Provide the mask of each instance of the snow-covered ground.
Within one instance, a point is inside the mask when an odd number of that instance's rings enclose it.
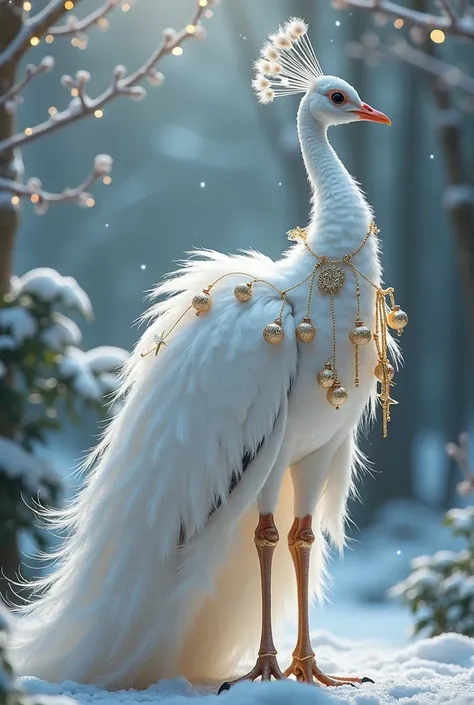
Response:
[[[243,683],[218,697],[226,705],[326,705],[342,703],[361,705],[381,705],[395,703],[399,705],[474,705],[474,639],[454,634],[414,642],[409,640],[411,618],[408,609],[386,598],[386,589],[406,576],[411,558],[421,554],[458,547],[441,521],[441,515],[414,502],[394,501],[382,509],[375,518],[374,524],[351,543],[342,560],[334,558],[331,567],[333,585],[329,592],[330,603],[312,608],[313,644],[320,667],[330,674],[355,675],[372,677],[376,684],[365,683],[356,688],[347,686],[332,690],[289,682],[277,683]],[[209,705],[216,700],[217,683],[197,690],[184,680],[163,681],[144,691],[126,691],[110,693],[95,687],[68,683],[54,685],[31,679],[23,679],[23,683],[29,692],[69,696],[82,705],[141,705],[146,702],[162,705]],[[288,624],[284,640],[278,643],[280,664],[285,667],[290,661],[295,642],[295,625]]]
[[[335,690],[298,684],[294,682],[242,683],[218,697],[224,705],[337,705],[341,703],[352,703],[356,705],[381,705],[396,703],[400,705],[474,705],[474,639],[454,634],[447,634],[400,648],[376,643],[355,642],[334,637],[323,631],[313,633],[313,642],[321,668],[328,673],[366,675],[376,680],[374,684],[366,683],[357,687],[343,686]],[[23,685],[29,692],[69,696],[82,705],[136,705],[144,703],[158,703],[162,705],[209,705],[216,700],[216,685],[194,690],[185,680],[163,681],[143,691],[122,691],[110,693],[93,686],[83,686],[70,682],[58,686],[31,679],[23,679]],[[281,663],[287,665],[294,645],[294,635],[289,635],[281,651]]]

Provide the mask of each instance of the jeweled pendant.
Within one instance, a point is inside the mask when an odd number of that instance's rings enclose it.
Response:
[[[237,285],[234,289],[234,295],[237,299],[239,301],[243,303],[249,301],[252,295],[252,287],[250,283],[242,283]]]
[[[197,315],[208,312],[212,305],[212,300],[208,289],[204,289],[202,293],[195,295],[192,301],[192,305],[196,311]]]
[[[357,319],[354,327],[349,333],[349,338],[351,342],[355,345],[367,345],[372,339],[372,334],[369,328],[363,324],[363,322],[359,319]]]
[[[348,398],[348,394],[345,388],[341,386],[338,379],[336,379],[332,387],[328,389],[326,396],[329,403],[337,410],[346,402]]]
[[[299,341],[306,343],[310,343],[315,339],[316,335],[316,328],[312,325],[310,317],[305,317],[301,323],[296,326],[296,336]]]
[[[379,362],[374,369],[374,374],[377,380],[381,382],[387,381],[391,381],[393,379],[395,371],[393,366],[388,362]]]
[[[279,345],[284,339],[284,332],[281,319],[276,319],[273,323],[267,324],[263,330],[263,334],[264,340],[270,344],[275,345]]]
[[[398,335],[400,335],[405,327],[408,323],[408,316],[398,305],[393,307],[388,315],[387,322],[390,327],[398,332]]]
[[[340,291],[344,284],[346,277],[345,271],[340,267],[333,264],[329,264],[321,269],[318,276],[318,289],[324,294],[334,295]]]
[[[327,389],[333,386],[335,379],[335,374],[330,363],[326,363],[325,368],[318,373],[317,378],[318,384],[322,387]]]

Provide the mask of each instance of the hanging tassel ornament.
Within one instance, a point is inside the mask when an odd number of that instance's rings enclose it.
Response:
[[[311,304],[315,283],[321,295],[329,297],[332,323],[332,356],[317,376],[317,384],[326,390],[326,399],[337,411],[349,398],[348,390],[340,383],[336,361],[336,297],[345,285],[348,273],[352,273],[356,287],[356,314],[354,326],[347,334],[354,347],[354,386],[359,387],[359,348],[367,346],[373,339],[376,345],[378,361],[374,369],[374,375],[380,385],[379,394],[383,415],[383,436],[386,437],[390,418],[390,406],[397,403],[389,394],[393,385],[394,369],[388,358],[388,327],[393,328],[400,336],[408,321],[408,316],[394,301],[393,288],[383,290],[368,279],[354,264],[353,259],[372,236],[376,237],[380,231],[372,222],[364,239],[354,251],[339,259],[332,260],[313,251],[307,241],[307,229],[298,227],[288,232],[288,238],[303,245],[316,260],[313,270],[301,281],[283,291],[269,281],[255,277],[245,272],[231,272],[222,276],[193,297],[191,303],[165,335],[156,336],[154,348],[141,356],[144,357],[153,352],[157,355],[167,344],[167,339],[178,324],[191,309],[195,310],[197,316],[209,312],[212,307],[211,291],[221,280],[235,275],[245,278],[243,282],[236,285],[233,291],[235,299],[241,303],[248,303],[252,297],[255,285],[262,284],[271,288],[278,294],[281,300],[280,314],[274,321],[266,325],[262,331],[263,339],[269,344],[276,346],[285,340],[283,320],[287,294],[309,282],[308,300],[306,314],[301,322],[294,328],[297,341],[308,345],[316,339],[317,331],[311,320]],[[361,319],[360,305],[360,277],[376,290],[375,333]],[[390,303],[390,311],[386,302],[387,296]]]

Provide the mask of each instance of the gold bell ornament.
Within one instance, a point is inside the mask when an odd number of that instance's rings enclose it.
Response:
[[[281,343],[284,339],[284,332],[281,319],[275,319],[274,323],[267,324],[263,330],[263,337],[266,342],[273,345],[277,345]]]
[[[299,341],[306,343],[310,343],[315,339],[316,335],[316,328],[312,325],[310,317],[305,317],[301,323],[296,326],[296,336]]]

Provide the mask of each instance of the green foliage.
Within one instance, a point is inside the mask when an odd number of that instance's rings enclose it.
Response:
[[[35,517],[28,505],[39,496],[42,504],[55,505],[61,484],[47,463],[37,457],[39,446],[46,444],[50,433],[61,430],[64,420],[79,423],[85,409],[94,409],[105,415],[104,397],[117,386],[116,368],[126,357],[125,351],[117,348],[100,348],[87,352],[81,351],[82,335],[76,323],[62,312],[79,314],[84,318],[91,318],[90,302],[86,294],[71,277],[62,277],[52,269],[38,269],[13,282],[13,293],[6,295],[0,303],[0,543],[9,542],[21,530],[29,530],[43,549],[42,530],[35,523]]]
[[[414,635],[422,633],[426,636],[433,636],[448,632],[456,632],[474,638],[474,506],[463,509],[453,509],[447,512],[444,522],[451,530],[454,536],[464,539],[467,545],[465,549],[458,552],[444,550],[436,553],[432,556],[421,556],[412,560],[413,572],[403,581],[391,589],[392,596],[400,597],[407,604],[415,618],[413,630]]]

